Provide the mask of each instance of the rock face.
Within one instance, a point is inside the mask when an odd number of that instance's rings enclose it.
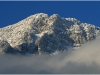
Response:
[[[37,14],[30,16],[27,18],[15,24],[7,26],[8,27],[0,28],[0,36],[3,36],[1,37],[5,39],[1,39],[0,37],[0,51],[6,53],[11,51],[17,51],[22,54],[29,53],[33,54],[36,53],[42,54],[45,53],[49,54],[54,52],[58,50],[61,51],[67,50],[69,46],[70,47],[79,47],[85,43],[85,42],[90,41],[94,39],[98,36],[99,36],[100,32],[100,28],[95,26],[91,24],[83,23],[78,20],[74,18],[61,18],[59,15],[55,14],[51,15],[50,17],[46,14],[42,13],[38,13],[40,14]]]
[[[8,42],[1,37],[0,38],[0,53],[15,53],[16,51],[12,48]]]

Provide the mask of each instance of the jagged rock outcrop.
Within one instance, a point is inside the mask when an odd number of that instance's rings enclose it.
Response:
[[[79,26],[75,21],[75,24],[71,27],[70,31],[71,33],[70,37],[74,40],[74,46],[78,47],[79,46],[80,46],[86,42],[86,39],[84,34],[82,33],[84,33],[81,26]]]
[[[53,15],[49,17],[48,15],[43,13],[38,13],[40,14],[37,14],[30,16],[27,18],[15,24],[7,26],[8,27],[0,28],[0,36],[6,40],[6,41],[1,40],[0,45],[1,46],[4,42],[4,47],[1,47],[1,51],[6,51],[15,50],[22,54],[29,53],[33,53],[31,54],[37,53],[41,54],[45,53],[49,54],[54,52],[58,50],[61,51],[67,50],[69,46],[70,47],[79,47],[86,42],[95,39],[98,35],[99,37],[100,32],[100,28],[95,26],[91,24],[83,23],[78,20],[74,18],[62,18],[58,15],[57,14],[53,14]],[[10,49],[11,48],[13,49]]]
[[[13,54],[14,52],[14,55],[16,51],[12,48],[8,42],[1,37],[0,38],[0,53],[5,54],[5,53],[9,53]]]

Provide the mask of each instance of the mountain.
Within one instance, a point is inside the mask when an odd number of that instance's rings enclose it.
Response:
[[[51,54],[55,52],[56,51],[64,51],[68,50],[69,47],[73,48],[75,47],[79,47],[85,43],[86,42],[90,41],[94,39],[96,39],[96,37],[100,35],[100,27],[98,27],[94,25],[86,23],[81,22],[78,20],[74,18],[62,18],[58,15],[56,14],[52,14],[54,15],[48,16],[47,14],[43,13],[39,13],[30,16],[23,20],[22,20],[15,24],[7,26],[3,28],[0,28],[0,53],[19,53],[24,54],[28,53],[32,54],[36,54],[36,53],[41,55],[44,54]]]

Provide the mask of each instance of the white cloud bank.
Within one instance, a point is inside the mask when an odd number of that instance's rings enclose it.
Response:
[[[44,74],[89,74],[87,73],[94,74],[100,74],[100,38],[98,37],[97,39],[87,43],[80,48],[80,49],[72,51],[73,50],[66,51],[68,52],[60,53],[57,55],[53,56],[49,58],[43,58],[39,56],[30,55],[26,56],[16,55],[0,55],[0,73],[3,74],[38,74],[36,73],[41,74],[41,73]]]

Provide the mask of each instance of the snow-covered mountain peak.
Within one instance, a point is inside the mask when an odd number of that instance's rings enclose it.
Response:
[[[39,13],[32,16],[36,17],[34,18],[39,18],[44,17],[44,18],[48,17],[48,14],[43,13]]]
[[[39,13],[32,15],[28,17],[27,18],[22,20],[15,24],[9,26],[3,27],[5,28],[0,28],[0,35],[1,41],[3,40],[5,41],[4,44],[7,42],[7,44],[3,46],[4,45],[0,44],[1,48],[0,49],[3,50],[4,48],[5,52],[12,52],[16,51],[22,54],[29,53],[33,53],[31,54],[37,53],[42,54],[46,53],[49,54],[54,52],[58,50],[59,51],[63,51],[68,50],[68,47],[79,47],[85,43],[85,42],[90,41],[94,39],[96,39],[96,37],[100,35],[100,27],[98,27],[94,25],[86,23],[81,22],[78,20],[74,18],[63,18],[58,15],[59,14],[54,14],[49,17],[48,14],[42,13]],[[12,49],[12,51],[8,51],[11,49]],[[5,39],[2,39],[3,38]],[[8,48],[5,48],[6,47]]]

